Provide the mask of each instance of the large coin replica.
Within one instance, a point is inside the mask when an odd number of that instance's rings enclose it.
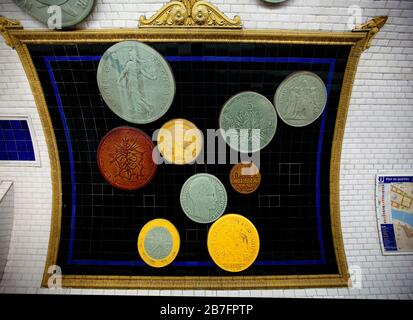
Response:
[[[143,43],[136,41],[125,41],[116,44],[107,49],[100,60],[97,72],[97,81],[100,92],[105,102],[114,113],[123,119],[130,122],[138,124],[144,124],[152,122],[163,116],[169,109],[173,101],[175,93],[175,83],[173,75],[169,65],[159,53],[149,46]]]
[[[225,187],[218,178],[210,174],[202,173],[191,176],[186,182],[185,182],[181,190],[180,199],[181,206],[185,214],[192,220],[199,223],[211,223],[220,217],[225,211],[227,203],[227,193]]]
[[[164,124],[159,131],[157,137],[157,144],[160,154],[170,163],[180,165],[188,164],[194,162],[202,150],[203,146],[203,134],[193,123],[185,119],[173,119]]]
[[[244,153],[249,153],[259,151],[269,144],[275,135],[277,124],[277,114],[273,105],[266,97],[254,92],[247,91],[238,94],[230,98],[224,105],[221,111],[219,119],[220,131],[223,138],[232,149]]]
[[[13,0],[19,7],[32,16],[49,27],[54,29],[69,28],[75,26],[87,18],[92,11],[96,2],[95,0]]]
[[[229,175],[230,181],[231,186],[239,193],[244,194],[250,194],[257,190],[260,184],[261,180],[261,175],[259,170],[257,166],[252,162],[246,163],[242,163],[235,164],[231,170]]]
[[[300,71],[290,75],[280,84],[275,93],[274,102],[278,114],[283,121],[290,126],[299,127],[307,126],[320,117],[324,110],[327,100],[327,92],[325,84],[319,76],[314,73],[306,71]]]
[[[216,221],[211,227],[208,233],[207,244],[209,253],[213,261],[222,269],[231,272],[239,272],[244,270],[251,266],[258,256],[260,245],[259,235],[257,230],[250,220],[238,214],[226,214]]]
[[[119,127],[112,130],[103,137],[98,147],[97,156],[98,167],[103,177],[113,186],[125,190],[135,190],[143,187],[149,183],[156,173],[157,166],[154,162],[152,156],[154,146],[149,136],[139,129],[128,127]]]
[[[179,234],[175,226],[167,220],[163,219],[154,219],[144,225],[139,234],[137,243],[138,251],[143,261],[150,266],[157,268],[164,267],[170,264],[176,257],[179,251],[180,243],[180,239]]]

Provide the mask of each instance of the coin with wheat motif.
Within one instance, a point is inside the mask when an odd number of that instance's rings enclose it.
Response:
[[[187,180],[182,187],[180,195],[180,200],[181,206],[185,214],[192,220],[199,223],[211,223],[220,217],[226,209],[227,201],[227,193],[225,187],[219,179],[211,174],[202,173],[194,175],[187,179]]]
[[[145,224],[139,234],[137,243],[138,251],[143,261],[150,266],[158,268],[167,266],[175,259],[179,251],[180,243],[180,239],[179,234],[175,226],[170,221],[163,219],[154,219]]]
[[[262,95],[255,92],[247,91],[238,94],[229,99],[224,105],[219,116],[219,123],[221,135],[228,145],[235,150],[244,153],[256,152],[267,146],[271,141],[275,134],[277,126],[277,114],[273,105],[267,98]]]
[[[154,162],[152,156],[154,146],[149,136],[139,129],[124,126],[113,129],[102,138],[98,147],[97,156],[98,167],[103,177],[113,186],[125,190],[133,190],[141,188],[148,184],[152,179],[156,172],[157,166]]]
[[[226,214],[216,221],[209,230],[207,240],[207,245],[209,253],[213,261],[222,269],[231,272],[239,272],[244,270],[251,266],[258,256],[260,245],[259,235],[257,230],[251,221],[244,217],[238,214]]]
[[[326,87],[323,81],[319,76],[312,72],[306,71],[299,71],[291,74],[283,81],[277,89],[274,98],[274,102],[278,114],[283,121],[290,126],[299,127],[307,126],[312,123],[320,117],[324,110],[327,102],[327,92]]]

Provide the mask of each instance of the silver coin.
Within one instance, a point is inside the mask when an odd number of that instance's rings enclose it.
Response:
[[[171,70],[168,63],[159,53],[149,46],[143,43],[136,41],[125,41],[116,44],[106,50],[99,63],[97,74],[98,87],[105,102],[113,112],[123,119],[138,124],[145,124],[155,121],[163,116],[168,110],[172,104],[175,93],[175,81]]]
[[[202,173],[191,176],[184,184],[181,190],[180,199],[181,206],[185,214],[192,220],[199,223],[211,223],[220,217],[225,211],[227,203],[227,193],[225,187],[219,179],[211,174]]]
[[[327,101],[327,92],[325,84],[319,76],[314,73],[307,71],[300,71],[289,75],[280,85],[277,89],[274,98],[274,103],[278,114],[283,121],[290,126],[299,127],[307,126],[319,118],[323,112]]]
[[[219,119],[220,132],[223,138],[232,149],[244,153],[256,152],[267,146],[272,140],[275,134],[277,126],[277,114],[273,105],[267,98],[262,95],[255,92],[247,91],[238,94],[230,98],[224,105],[221,111]]]
[[[13,0],[23,10],[36,19],[54,29],[66,28],[74,26],[78,24],[88,17],[94,8],[96,1],[94,0]]]

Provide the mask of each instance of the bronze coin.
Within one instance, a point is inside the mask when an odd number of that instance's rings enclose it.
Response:
[[[248,163],[239,163],[233,166],[230,173],[230,182],[233,188],[238,192],[242,194],[249,194],[254,192],[259,187],[261,180],[261,175],[257,167],[254,163],[250,162]]]
[[[152,154],[154,146],[150,138],[147,134],[140,130],[132,127],[122,126],[112,130],[103,137],[98,147],[97,156],[98,167],[102,175],[112,186],[125,190],[135,190],[143,187],[149,183],[155,175],[157,167],[156,163],[152,160]]]

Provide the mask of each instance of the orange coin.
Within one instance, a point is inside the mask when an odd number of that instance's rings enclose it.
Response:
[[[248,163],[239,163],[233,166],[230,173],[230,181],[231,185],[234,189],[236,191],[242,194],[248,194],[252,193],[257,190],[260,184],[261,180],[261,175],[258,168],[254,163],[250,162]]]
[[[102,175],[112,186],[125,190],[135,190],[143,187],[149,183],[155,175],[157,167],[156,163],[152,160],[152,154],[154,146],[149,136],[141,130],[130,127],[124,126],[113,129],[102,138],[98,147],[97,156],[98,167]]]

